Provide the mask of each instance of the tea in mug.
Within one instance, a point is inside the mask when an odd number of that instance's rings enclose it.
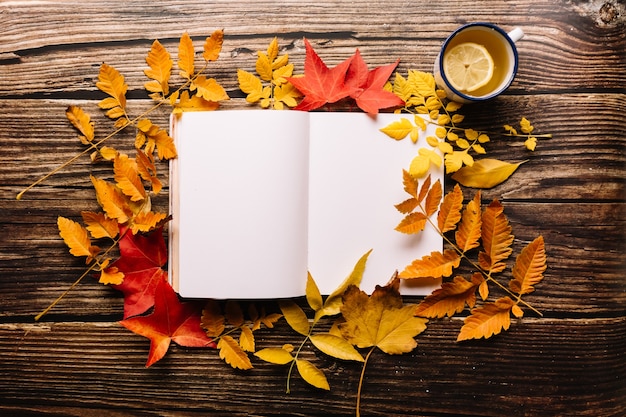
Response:
[[[443,55],[443,69],[447,78],[453,85],[465,84],[470,89],[458,88],[459,91],[467,95],[479,97],[489,95],[499,90],[508,83],[514,70],[515,57],[512,49],[504,35],[491,28],[482,26],[468,27],[454,36],[449,42]],[[464,61],[465,67],[474,66],[473,76],[478,77],[474,80],[471,73],[465,76],[470,78],[458,80],[459,76],[463,77],[460,73],[456,74],[458,83],[454,82],[453,70],[461,71]]]

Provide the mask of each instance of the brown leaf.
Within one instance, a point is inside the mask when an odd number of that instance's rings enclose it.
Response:
[[[443,191],[442,186],[440,180],[437,180],[430,189],[426,197],[425,204],[425,213],[427,217],[429,217],[436,213],[439,208]]]
[[[461,276],[456,276],[453,281],[443,283],[440,289],[435,290],[432,294],[426,297],[418,306],[415,311],[415,315],[431,318],[441,318],[445,316],[452,316],[457,313],[459,313],[464,310],[466,303],[470,309],[474,307],[476,300],[476,289],[478,284],[467,280]]]
[[[495,302],[486,304],[482,307],[472,310],[472,314],[466,318],[456,341],[472,339],[488,338],[499,333],[503,330],[507,330],[510,326],[510,317],[511,311],[515,303],[508,296],[499,299]]]
[[[219,336],[225,331],[225,318],[222,314],[218,302],[214,300],[208,300],[203,310],[202,309],[201,324],[202,328],[206,331],[207,336],[214,338]]]
[[[511,280],[509,285],[512,290],[520,295],[530,293],[534,291],[534,285],[538,284],[543,278],[543,273],[546,269],[546,258],[544,241],[542,236],[539,236],[523,249],[517,258],[512,270],[513,280]]]
[[[420,212],[413,212],[404,217],[404,219],[396,226],[395,230],[402,233],[409,234],[413,234],[421,232],[425,227],[427,221],[427,217],[424,213]]]
[[[401,272],[398,276],[403,279],[433,277],[434,278],[448,277],[452,274],[453,268],[457,268],[459,265],[462,257],[454,250],[447,249],[442,253],[438,251],[431,252],[431,254],[415,260]]]

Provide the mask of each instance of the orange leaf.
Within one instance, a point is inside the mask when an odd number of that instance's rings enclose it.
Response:
[[[510,314],[515,303],[508,296],[499,299],[493,303],[486,304],[482,307],[477,308],[473,310],[471,315],[465,319],[464,323],[458,336],[457,341],[472,339],[488,338],[499,333],[503,330],[507,330],[510,326]]]
[[[159,226],[162,221],[167,218],[167,214],[162,213],[146,212],[148,213],[141,212],[134,217],[132,222],[131,229],[133,234],[137,234],[139,232],[147,232],[152,230]]]
[[[400,273],[398,277],[405,279],[430,277],[434,278],[447,277],[451,275],[454,268],[458,267],[461,260],[461,256],[457,254],[455,250],[446,249],[443,254],[438,251],[431,252],[431,254],[415,260]]]
[[[478,283],[470,282],[461,276],[456,276],[452,282],[446,282],[442,284],[441,288],[436,290],[419,304],[414,315],[431,318],[441,318],[447,315],[450,317],[464,309],[466,304],[471,308],[475,305],[476,299],[475,291]]]
[[[107,109],[106,115],[112,119],[116,119],[122,116],[125,116],[126,94],[128,86],[125,82],[124,77],[114,68],[106,64],[102,64],[100,70],[98,78],[99,80],[96,84],[97,88],[110,96],[110,97],[104,99],[98,104],[100,108]]]
[[[482,268],[490,272],[501,272],[507,267],[503,261],[509,257],[512,252],[511,246],[515,237],[511,233],[512,228],[503,212],[504,207],[495,199],[486,209],[482,216],[482,244],[484,251],[479,254],[479,263]]]
[[[118,285],[122,283],[125,277],[124,273],[120,271],[117,267],[113,266],[102,270],[100,275],[99,282],[105,285],[113,284],[114,285]]]
[[[119,229],[118,222],[114,219],[109,218],[103,213],[99,213],[85,211],[81,212],[83,220],[87,226],[86,228],[94,239],[107,238],[114,239],[119,233]]]
[[[178,114],[184,111],[210,111],[215,110],[220,107],[218,102],[210,101],[196,95],[190,97],[188,91],[183,91],[181,95],[178,103],[174,105],[174,113]]]
[[[158,194],[162,190],[162,185],[161,181],[157,177],[157,172],[156,168],[152,154],[147,154],[141,150],[137,150],[137,155],[136,160],[138,172],[141,177],[142,178],[147,181],[150,181],[152,185],[152,190],[154,194]]]
[[[84,228],[78,223],[66,218],[59,216],[57,222],[61,237],[70,249],[70,253],[75,256],[86,256],[88,262],[101,250],[96,246],[92,246],[86,229]]]
[[[212,338],[220,336],[225,331],[225,318],[221,311],[221,310],[217,301],[209,299],[207,302],[203,310],[202,309],[201,324],[202,328],[205,329],[207,335]]]
[[[134,159],[130,158],[124,154],[119,154],[115,157],[113,166],[114,174],[114,178],[118,186],[125,195],[135,202],[143,200],[146,196],[146,192],[138,172],[138,166]]]
[[[82,134],[79,138],[81,142],[86,145],[93,141],[94,137],[94,123],[90,121],[90,116],[79,107],[78,106],[70,105],[66,110],[66,116],[72,125]]]
[[[441,202],[442,192],[442,187],[441,183],[438,179],[430,189],[426,197],[425,204],[425,213],[428,218],[435,213],[436,213],[439,208]]]
[[[418,233],[423,230],[427,221],[427,218],[424,213],[420,212],[414,212],[404,217],[404,219],[396,226],[395,230],[407,234],[413,234]]]
[[[150,68],[144,71],[145,75],[153,80],[144,84],[144,87],[149,91],[153,93],[161,93],[166,96],[169,92],[169,86],[168,84],[171,73],[173,62],[168,51],[166,49],[158,40],[155,40],[152,45],[150,50],[146,58],[146,61]]]
[[[156,146],[158,158],[161,159],[171,159],[177,157],[177,152],[173,140],[165,130],[154,124],[148,119],[142,119],[137,123],[138,131],[135,146],[139,150],[147,140],[145,151],[148,154],[152,154]]]
[[[212,33],[210,37],[207,37],[205,41],[204,48],[203,56],[206,61],[213,61],[217,60],[221,51],[223,42],[223,37],[224,35],[223,30],[217,30]]]
[[[401,213],[406,214],[412,212],[416,207],[417,209],[418,204],[417,200],[412,197],[400,203],[393,206]]]
[[[181,37],[178,50],[178,66],[180,70],[179,75],[188,80],[193,76],[195,69],[195,52],[193,43],[190,37],[186,31]]]
[[[200,75],[194,79],[190,87],[191,92],[197,90],[196,94],[201,97],[209,101],[217,102],[230,99],[226,92],[222,86],[218,84],[216,80],[212,78],[207,79],[205,75]]]
[[[427,195],[431,187],[431,175],[428,175],[422,184],[418,195],[413,195],[415,196],[419,204],[422,202]],[[411,174],[407,172],[408,176],[412,178],[414,178],[410,175]],[[417,180],[416,182],[416,188],[417,186]],[[414,191],[417,192],[417,189]],[[406,183],[405,186],[406,188]]]
[[[109,218],[116,219],[121,224],[128,222],[132,213],[127,200],[116,186],[104,180],[91,176],[91,180],[96,191],[97,200]]]
[[[412,176],[411,176],[409,172],[403,169],[403,180],[404,190],[410,195],[415,198],[417,198],[418,185],[418,181]],[[425,181],[430,181],[430,174]]]
[[[457,183],[452,191],[445,196],[439,210],[438,217],[438,228],[443,233],[453,230],[461,219],[461,212],[463,200],[463,195],[461,190]]]
[[[479,246],[479,240],[481,236],[481,227],[482,223],[481,216],[481,193],[477,192],[473,200],[469,201],[463,213],[461,222],[455,235],[456,244],[462,251],[464,253],[471,249],[475,248]]]
[[[543,273],[546,269],[546,258],[544,241],[541,235],[523,249],[517,258],[512,270],[513,280],[511,280],[509,285],[512,290],[520,295],[530,293],[534,291],[534,285],[538,284],[543,278]]]

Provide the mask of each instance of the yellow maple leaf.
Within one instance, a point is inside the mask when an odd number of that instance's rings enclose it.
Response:
[[[193,43],[190,37],[186,31],[181,37],[179,42],[178,53],[178,61],[179,75],[185,79],[190,80],[194,73],[195,69],[195,52]]]
[[[57,222],[59,234],[69,248],[71,254],[78,257],[83,256],[87,256],[87,262],[89,262],[99,253],[100,248],[91,244],[87,230],[78,223],[70,219],[60,216],[59,215]]]
[[[403,305],[402,299],[398,290],[400,281],[396,279],[385,287],[377,286],[370,297],[353,285],[344,293],[341,311],[345,321],[338,326],[342,335],[347,341],[360,348],[376,347],[388,354],[400,354],[412,351],[417,345],[414,337],[426,329],[427,319],[414,317],[415,305],[411,304]]]
[[[543,273],[546,269],[546,257],[544,240],[542,236],[539,236],[525,247],[518,256],[512,270],[513,280],[511,280],[509,285],[512,290],[520,295],[530,293],[534,291],[534,285],[538,284],[543,278]]]
[[[171,74],[171,70],[173,66],[173,62],[168,51],[166,49],[158,40],[155,40],[152,45],[150,50],[146,58],[146,61],[150,68],[145,70],[144,69],[144,74],[152,80],[147,82],[143,85],[149,92],[162,94],[164,96],[169,94],[169,81]]]
[[[211,36],[206,38],[204,46],[203,58],[207,61],[213,61],[217,60],[222,49],[224,33],[223,30],[215,30],[211,35]]]
[[[146,192],[138,172],[138,167],[135,159],[131,158],[124,154],[119,154],[115,157],[113,167],[115,180],[117,185],[123,193],[129,197],[133,201],[142,201],[146,196]]]
[[[499,333],[503,330],[507,330],[510,326],[510,317],[511,311],[516,303],[507,296],[499,299],[492,303],[485,304],[484,306],[472,310],[472,314],[466,318],[456,341],[472,339],[488,338]]]
[[[415,260],[402,271],[399,275],[400,278],[408,279],[413,278],[423,278],[430,277],[435,278],[448,277],[452,274],[453,268],[457,268],[459,265],[462,257],[455,251],[447,248],[443,253],[436,251],[431,252],[431,254]]]
[[[84,211],[81,214],[87,229],[94,239],[108,238],[113,239],[119,234],[119,227],[118,222],[114,219],[109,218],[103,213],[99,213]]]
[[[83,109],[78,106],[70,105],[66,110],[66,116],[70,122],[82,135],[79,136],[80,142],[86,145],[93,141],[94,137],[94,123],[90,119],[89,114],[83,111]]]

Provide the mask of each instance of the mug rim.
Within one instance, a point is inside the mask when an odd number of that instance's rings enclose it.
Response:
[[[463,99],[470,101],[481,101],[493,98],[505,91],[512,83],[517,73],[518,67],[518,53],[515,43],[502,28],[492,23],[484,22],[471,22],[463,25],[459,27],[450,34],[444,42],[441,48],[439,63],[439,72],[443,81],[446,85],[454,94]],[[443,68],[443,56],[449,44],[458,33],[470,27],[486,27],[494,30],[500,34],[508,43],[512,50],[514,58],[512,76],[502,88],[488,95],[482,96],[474,96],[468,95],[454,88],[449,82]]]

